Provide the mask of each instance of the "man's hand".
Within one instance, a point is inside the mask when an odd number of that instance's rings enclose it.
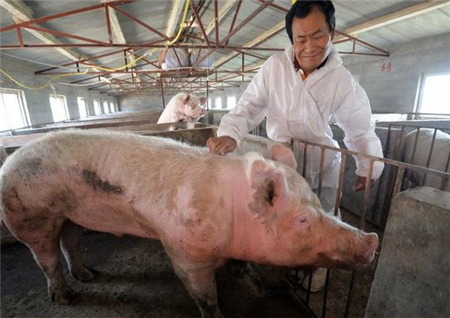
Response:
[[[236,148],[237,144],[236,140],[228,136],[222,136],[220,137],[210,137],[207,142],[207,148],[208,146],[210,152],[213,153],[220,155],[224,155],[228,153],[233,151]]]
[[[360,191],[365,190],[366,186],[366,179],[368,178],[364,177],[358,176],[354,186],[353,187],[353,191],[357,192]],[[370,183],[370,188],[373,188],[375,183],[374,179],[373,181],[372,179]]]

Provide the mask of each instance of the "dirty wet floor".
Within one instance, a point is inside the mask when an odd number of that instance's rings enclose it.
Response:
[[[159,242],[132,237],[118,238],[109,234],[90,232],[83,236],[83,253],[87,265],[102,272],[93,282],[81,283],[66,274],[69,285],[81,295],[76,303],[70,306],[59,306],[48,301],[45,278],[35,263],[28,249],[19,243],[1,248],[1,318],[52,318],[56,317],[73,318],[83,318],[179,317],[199,317],[199,311],[180,281],[175,275],[168,258]],[[225,317],[310,317],[299,305],[290,298],[285,288],[265,289],[256,274],[246,263],[230,260],[217,274],[220,307]]]

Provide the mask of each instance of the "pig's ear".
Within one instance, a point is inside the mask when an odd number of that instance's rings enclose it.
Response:
[[[191,96],[188,92],[183,99],[183,104],[184,104],[188,103],[191,97]]]
[[[204,105],[205,104],[207,99],[205,98],[207,97],[201,97],[200,100],[200,105]]]
[[[294,155],[292,151],[283,145],[279,144],[276,144],[272,146],[272,155],[271,153],[272,160],[279,162],[288,166],[295,170],[296,170],[297,166],[297,163]]]
[[[266,161],[259,155],[254,155],[254,153],[249,153],[244,156],[247,160],[247,175],[250,186],[254,189],[250,202],[248,205],[250,211],[254,214],[255,218],[260,218],[262,223],[269,223],[277,217],[279,213],[284,212],[287,206],[287,196],[288,188],[284,169],[281,167],[277,167],[271,162]]]

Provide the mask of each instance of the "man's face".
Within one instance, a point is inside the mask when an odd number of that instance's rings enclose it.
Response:
[[[321,63],[323,61],[327,46],[334,36],[334,30],[330,34],[325,16],[316,6],[311,10],[310,14],[303,18],[294,17],[292,24],[293,47],[294,47],[295,56],[302,70],[308,75],[314,71]]]

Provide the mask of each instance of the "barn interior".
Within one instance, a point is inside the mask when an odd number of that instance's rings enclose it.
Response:
[[[378,233],[380,241],[373,263],[355,268],[329,270],[325,287],[317,293],[302,285],[302,271],[231,260],[217,271],[219,305],[224,315],[232,317],[450,317],[450,244],[447,238],[450,218],[450,1],[394,0],[333,0],[336,11],[336,31],[333,43],[347,69],[364,89],[370,101],[375,131],[381,142],[384,159],[347,150],[344,133],[333,117],[329,119],[333,137],[339,143],[340,149],[295,138],[290,144],[298,163],[297,172],[305,177],[309,168],[305,149],[338,153],[342,157],[338,189],[342,196],[335,206],[340,209],[343,221],[361,229]],[[33,0],[0,0],[0,166],[20,147],[51,132],[69,129],[97,130],[104,129],[147,136],[162,136],[202,147],[215,135],[223,117],[235,107],[256,74],[271,56],[283,52],[290,42],[285,29],[285,17],[294,0],[85,0],[81,1]],[[117,237],[111,234],[86,230],[81,247],[87,265],[101,272],[93,282],[82,283],[72,278],[65,267],[64,272],[71,287],[81,295],[73,305],[63,307],[49,301],[45,278],[27,247],[18,242],[3,225],[1,231],[1,317],[200,317],[200,312],[177,276],[160,242],[131,236]],[[205,98],[204,115],[191,122],[156,123],[175,95],[182,92]],[[365,158],[373,164],[384,163],[384,171],[371,190],[354,192],[356,164],[353,155]],[[241,143],[250,149],[258,150],[268,139],[264,120]]]

